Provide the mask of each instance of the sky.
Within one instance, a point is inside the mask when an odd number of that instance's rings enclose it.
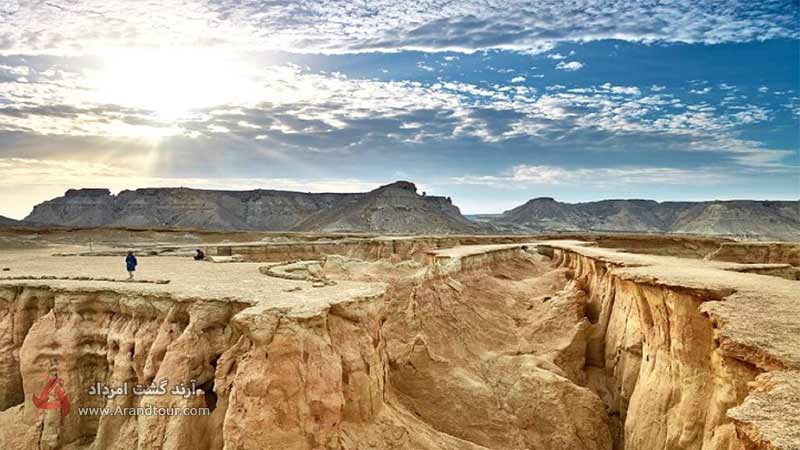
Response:
[[[640,1],[394,0],[350,1],[327,0],[0,0],[0,215],[22,219],[35,204],[77,187],[106,187],[114,191],[144,187],[177,186],[218,189],[281,189],[314,192],[362,192],[396,180],[411,180],[430,195],[449,195],[464,213],[497,213],[543,195],[570,202],[617,198],[648,198],[657,200],[800,199],[800,3],[796,0],[654,0]]]

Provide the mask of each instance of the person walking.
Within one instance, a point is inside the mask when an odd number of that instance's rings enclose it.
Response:
[[[127,281],[133,281],[134,277],[134,273],[138,264],[137,259],[132,251],[128,251],[125,261],[126,261],[126,266],[129,276]]]

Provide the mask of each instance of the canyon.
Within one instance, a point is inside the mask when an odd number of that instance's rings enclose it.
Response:
[[[607,450],[695,449],[704,450],[800,449],[800,337],[797,246],[677,237],[601,235],[564,237],[479,235],[447,236],[349,236],[309,234],[205,235],[108,231],[101,240],[97,230],[71,233],[56,230],[0,241],[0,365],[0,448],[7,450],[183,449],[188,450],[300,449]],[[167,395],[92,395],[92,386],[152,386],[162,382]],[[136,282],[125,282],[123,255],[131,248],[140,256]],[[191,260],[195,247],[206,250],[206,261]],[[59,391],[46,392],[48,380],[58,380]]]

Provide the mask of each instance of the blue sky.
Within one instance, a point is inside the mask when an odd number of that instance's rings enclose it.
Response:
[[[585,1],[571,9],[556,1],[405,1],[359,3],[335,1],[73,1],[30,2],[0,0],[0,214],[21,219],[34,204],[74,187],[108,187],[114,190],[152,186],[186,186],[222,189],[274,188],[307,191],[360,191],[402,178],[413,181],[430,194],[450,195],[465,213],[501,212],[540,195],[573,202],[613,198],[684,200],[747,198],[796,199],[800,197],[799,5],[797,1],[627,2]]]

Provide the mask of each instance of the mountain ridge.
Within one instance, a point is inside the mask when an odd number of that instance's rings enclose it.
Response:
[[[614,199],[575,203],[561,203],[550,197],[538,197],[498,215],[484,216],[487,222],[501,229],[515,227],[522,231],[626,231],[703,234],[745,236],[754,235],[759,237],[783,239],[800,239],[800,201],[746,200],[719,200],[695,202],[683,201],[659,201],[642,199]]]
[[[23,225],[23,222],[0,215],[0,226],[18,226]]]
[[[381,231],[403,233],[443,233],[476,231],[477,226],[463,217],[457,207],[446,197],[420,195],[412,182],[398,181],[365,193],[311,193],[259,189],[247,191],[208,190],[185,188],[145,188],[122,191],[115,196],[107,189],[69,189],[63,196],[38,204],[24,220],[25,224],[85,227],[97,226],[282,231]]]
[[[247,191],[194,189],[181,187],[126,190],[114,195],[107,189],[70,189],[62,196],[36,205],[29,217],[12,225],[92,227],[184,228],[234,230],[333,232],[377,232],[419,234],[590,231],[706,234],[763,239],[800,240],[800,201],[768,200],[659,201],[644,199],[612,199],[575,203],[560,202],[551,197],[537,197],[499,214],[470,215],[468,220],[448,197],[419,194],[415,185],[408,181],[397,181],[368,192],[352,193],[314,193],[261,189]]]

